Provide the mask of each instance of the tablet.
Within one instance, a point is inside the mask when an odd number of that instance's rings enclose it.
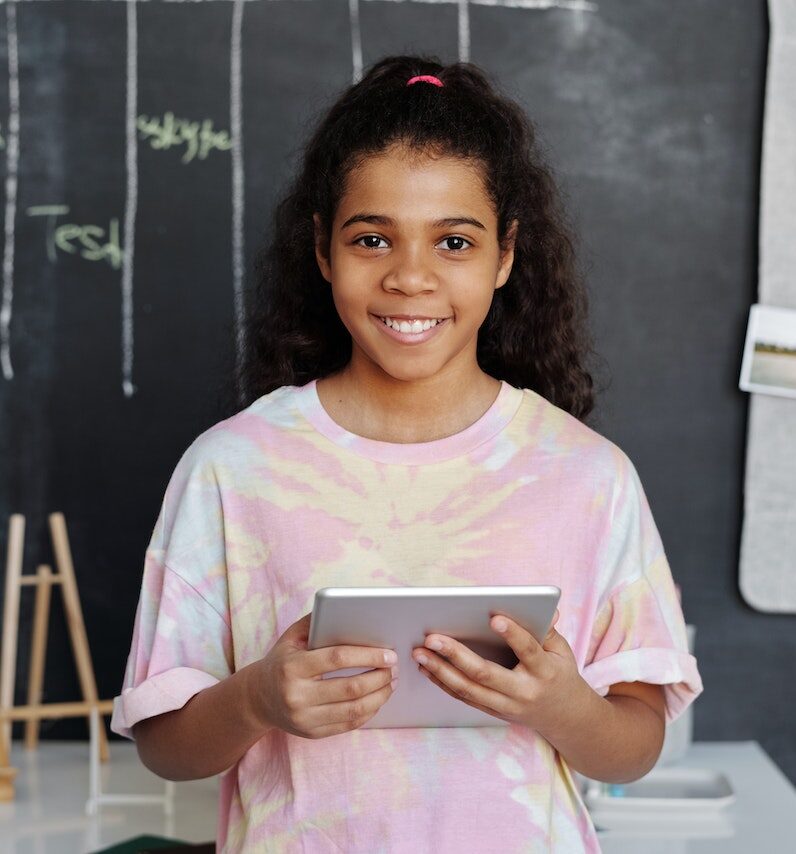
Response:
[[[561,592],[558,587],[551,585],[510,586],[378,587],[329,587],[316,590],[307,647],[313,649],[338,645],[360,645],[394,649],[398,656],[398,684],[390,698],[362,728],[481,726],[507,726],[508,722],[473,707],[449,695],[419,671],[411,655],[413,648],[423,646],[427,633],[436,632],[457,639],[482,657],[511,669],[519,662],[514,652],[489,625],[490,618],[497,614],[505,615],[524,627],[538,640],[543,639],[549,630]],[[321,678],[335,678],[367,672],[371,667],[342,668],[326,674]]]

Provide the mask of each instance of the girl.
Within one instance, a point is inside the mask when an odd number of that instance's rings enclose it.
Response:
[[[171,477],[148,550],[128,665],[111,728],[135,740],[143,763],[166,779],[187,780],[222,773],[217,845],[222,852],[595,852],[600,845],[572,771],[612,783],[638,779],[659,757],[666,722],[674,721],[703,689],[669,567],[637,473],[625,453],[583,423],[592,408],[592,380],[585,367],[584,299],[550,175],[538,158],[530,124],[516,104],[500,96],[477,67],[399,55],[378,62],[332,106],[309,142],[296,183],[275,211],[273,245],[262,255],[248,331],[248,354],[238,380],[245,408],[203,433],[187,448]],[[306,649],[314,592],[324,586],[535,584],[560,586],[559,618],[541,644],[512,621],[491,621],[519,658],[512,670],[481,658],[455,639],[430,633],[417,649],[397,651],[354,646]],[[413,729],[361,728],[397,690],[408,667],[419,667],[439,689],[502,720],[508,726]],[[369,671],[325,681],[322,674],[350,667]]]

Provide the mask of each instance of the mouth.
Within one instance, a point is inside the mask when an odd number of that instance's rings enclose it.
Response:
[[[439,335],[443,329],[447,327],[450,317],[435,319],[433,323],[426,321],[424,325],[416,323],[410,328],[404,323],[404,329],[410,329],[410,331],[402,331],[387,323],[385,318],[377,315],[371,314],[373,321],[381,330],[384,334],[394,342],[410,345],[415,344],[421,344]]]
[[[404,330],[404,334],[418,333],[429,329],[441,324],[450,319],[449,317],[432,318],[428,318],[418,321],[410,321],[403,319],[392,318],[389,316],[381,316],[373,314],[372,316],[386,326],[398,332],[401,332],[400,325],[405,323],[409,328]]]

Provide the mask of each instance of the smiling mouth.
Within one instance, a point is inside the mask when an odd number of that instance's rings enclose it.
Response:
[[[450,318],[447,317],[437,318],[429,318],[422,321],[418,320],[412,321],[391,318],[388,316],[381,316],[373,314],[373,316],[387,326],[395,331],[407,333],[413,332],[418,333],[435,327],[443,323]],[[408,327],[402,330],[400,327],[402,324]],[[386,322],[388,317],[390,322]]]

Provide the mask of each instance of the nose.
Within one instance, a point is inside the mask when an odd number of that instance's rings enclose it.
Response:
[[[433,268],[432,259],[425,257],[423,251],[418,248],[407,248],[399,253],[393,253],[392,258],[394,263],[382,282],[386,291],[399,291],[408,295],[436,289],[438,285],[438,280]]]

